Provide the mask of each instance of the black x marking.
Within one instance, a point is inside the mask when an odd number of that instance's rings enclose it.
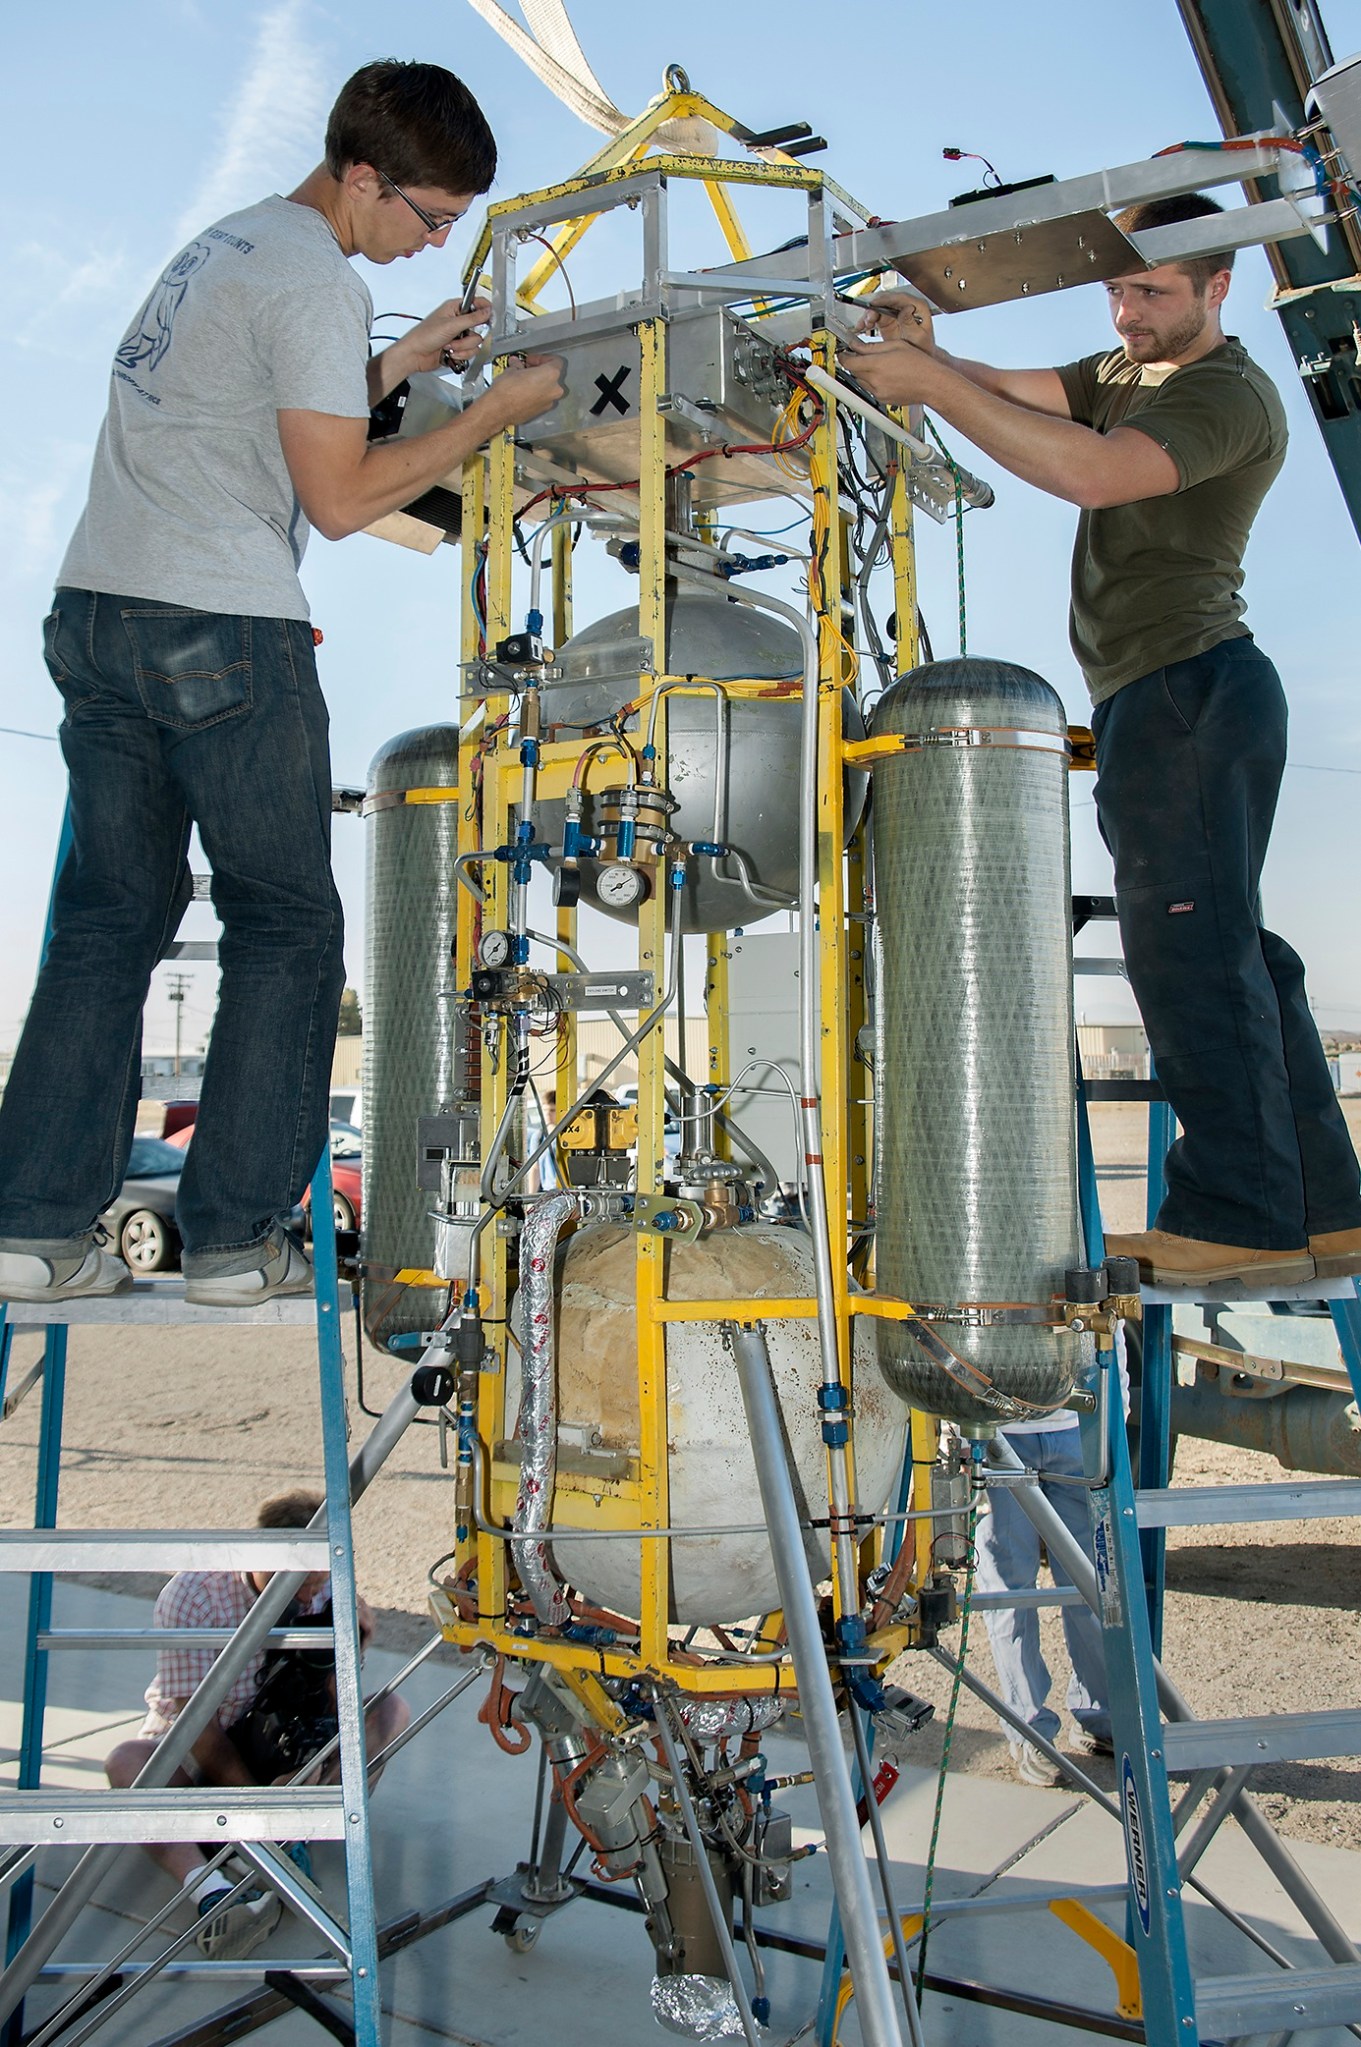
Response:
[[[630,365],[625,365],[611,378],[601,375],[594,380],[601,395],[590,411],[592,416],[602,416],[607,406],[611,406],[621,415],[627,415],[630,409],[630,401],[621,394],[621,387],[630,373]]]

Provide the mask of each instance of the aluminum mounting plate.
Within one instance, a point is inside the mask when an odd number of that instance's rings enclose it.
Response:
[[[897,267],[904,276],[945,312],[1033,297],[1079,284],[1142,271],[1147,265],[1135,245],[1098,209],[1062,218],[1024,223],[975,237],[964,234],[957,240],[899,258]]]

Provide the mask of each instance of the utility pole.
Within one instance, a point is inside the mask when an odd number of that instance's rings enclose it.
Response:
[[[178,972],[171,975],[167,992],[168,999],[175,1007],[174,1077],[179,1080],[181,1073],[181,1052],[183,1007],[190,984],[190,977],[183,973]]]

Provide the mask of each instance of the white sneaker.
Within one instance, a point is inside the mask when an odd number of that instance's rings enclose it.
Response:
[[[277,1924],[282,1913],[282,1901],[276,1893],[246,1893],[230,1905],[215,1910],[218,1900],[230,1893],[220,1892],[205,1900],[200,1907],[200,1923],[195,1938],[200,1951],[210,1960],[238,1960],[249,1954],[267,1938]]]
[[[186,1277],[184,1298],[188,1303],[213,1307],[250,1307],[280,1296],[306,1296],[314,1293],[313,1265],[302,1248],[286,1234],[280,1245],[261,1266],[242,1273],[200,1278]]]
[[[1064,1773],[1031,1743],[1010,1746],[1016,1777],[1023,1783],[1044,1788],[1055,1788],[1064,1782]]]
[[[80,1256],[52,1259],[30,1254],[0,1252],[0,1301],[35,1302],[109,1296],[127,1292],[132,1286],[132,1274],[121,1259],[93,1244]]]

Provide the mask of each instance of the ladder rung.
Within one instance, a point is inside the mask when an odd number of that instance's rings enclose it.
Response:
[[[1136,1494],[1137,1519],[1141,1527],[1221,1525],[1229,1526],[1260,1522],[1326,1518],[1361,1514],[1361,1480],[1344,1479],[1298,1482],[1285,1481],[1243,1486],[1193,1486],[1141,1491]]]
[[[105,1573],[199,1570],[325,1572],[331,1555],[326,1530],[158,1531],[119,1529],[4,1530],[0,1530],[0,1572]]]
[[[38,1631],[36,1648],[47,1651],[70,1649],[159,1650],[172,1646],[219,1647],[234,1639],[236,1630],[229,1628],[148,1628],[84,1629],[61,1628]],[[274,1628],[265,1639],[269,1650],[316,1650],[334,1648],[334,1632],[328,1627],[305,1629]]]
[[[135,1280],[130,1291],[114,1296],[35,1303],[21,1302],[6,1303],[6,1326],[17,1332],[43,1329],[52,1325],[83,1325],[90,1324],[158,1326],[192,1324],[215,1326],[225,1321],[266,1326],[314,1326],[319,1305],[313,1295],[277,1297],[252,1308],[205,1307],[185,1302],[183,1278]],[[342,1313],[350,1306],[351,1288],[343,1281],[339,1288],[339,1305]]]
[[[1330,1711],[1170,1723],[1162,1730],[1167,1768],[1197,1770],[1221,1766],[1321,1759],[1361,1755],[1361,1710]]]
[[[23,1845],[110,1843],[264,1841],[343,1839],[347,1829],[341,1789],[333,1788],[210,1787],[84,1792],[54,1789],[0,1794],[0,1845]]]
[[[1361,2020],[1361,1965],[1335,1965],[1312,1969],[1284,1970],[1272,1974],[1205,1979],[1196,1988],[1197,2029],[1201,2039],[1220,2039],[1268,2033],[1284,2028],[1292,2032],[1304,2032]]]

